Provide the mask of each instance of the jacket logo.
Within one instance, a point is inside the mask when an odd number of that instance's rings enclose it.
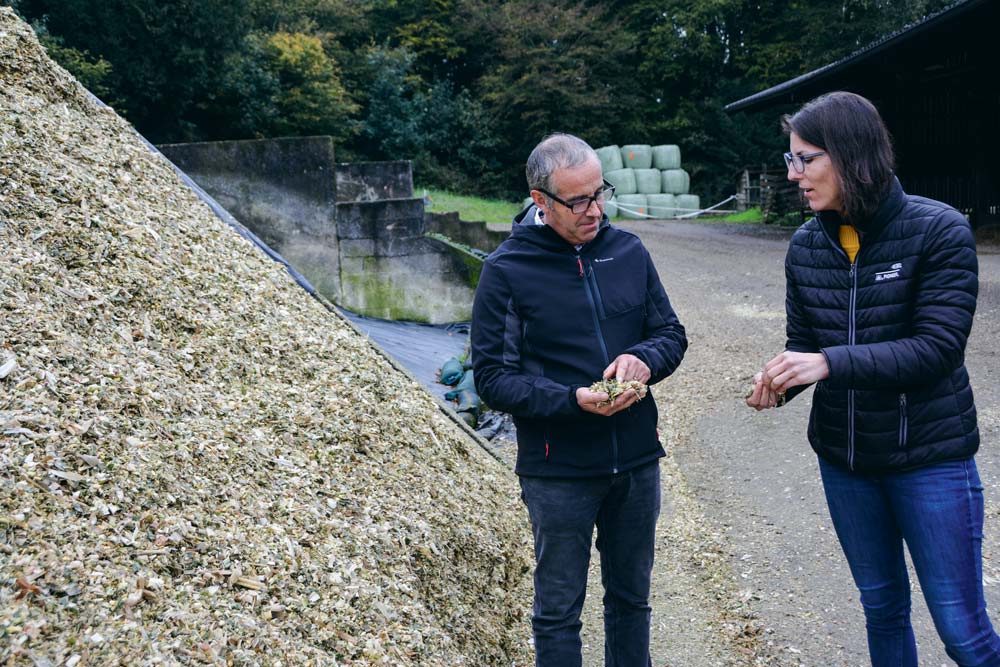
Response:
[[[897,279],[900,277],[900,273],[902,269],[902,263],[898,263],[891,264],[890,270],[878,272],[875,275],[875,282]]]
[[[614,260],[613,256],[612,258],[595,258],[593,261],[598,263],[603,262],[613,261]]]

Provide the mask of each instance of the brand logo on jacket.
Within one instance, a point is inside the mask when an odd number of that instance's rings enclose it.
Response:
[[[875,281],[878,282],[889,280],[898,279],[903,266],[902,263],[893,263],[889,270],[875,273]]]
[[[613,261],[614,260],[613,256],[612,258],[595,258],[593,261],[598,263],[605,262]]]

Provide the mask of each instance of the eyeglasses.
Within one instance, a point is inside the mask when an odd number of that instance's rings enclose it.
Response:
[[[786,169],[790,167],[797,173],[804,173],[806,165],[810,163],[814,158],[826,155],[825,150],[813,153],[800,155],[789,152],[783,154],[784,160],[786,164]]]
[[[615,187],[606,180],[603,179],[603,187],[592,196],[586,196],[572,200],[568,202],[541,188],[536,189],[546,195],[555,201],[570,209],[572,213],[579,215],[584,213],[590,208],[591,202],[596,202],[603,211],[605,203],[615,193]]]

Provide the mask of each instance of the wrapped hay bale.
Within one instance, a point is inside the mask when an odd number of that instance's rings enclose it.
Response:
[[[661,171],[654,169],[635,169],[636,191],[641,194],[657,194],[661,192]]]
[[[531,543],[513,474],[478,445],[420,386],[339,315],[303,290],[282,267],[217,217],[121,117],[94,101],[68,73],[50,60],[30,28],[7,7],[0,7],[0,147],[0,281],[3,309],[0,319],[0,446],[4,469],[0,490],[0,636],[0,663],[17,665],[262,664],[268,654],[286,665],[380,665],[434,667],[530,664]]]
[[[688,214],[700,210],[700,200],[699,196],[691,194],[679,194],[675,198],[678,215]]]
[[[606,201],[604,207],[604,211],[608,218],[611,219],[618,217],[618,208],[616,199],[613,198]]]
[[[662,192],[673,194],[687,194],[690,186],[690,178],[688,173],[682,169],[679,168],[675,169],[670,169],[662,171]]]
[[[681,159],[680,150],[677,145],[660,145],[652,148],[652,166],[658,170],[676,169],[681,167]]]
[[[523,200],[522,205],[522,210],[534,204],[534,200],[530,197],[528,197]]]
[[[639,169],[649,169],[652,165],[652,148],[648,145],[626,145],[621,147],[621,155],[624,166],[628,168]]]
[[[622,160],[620,147],[617,144],[596,149],[596,152],[601,163],[603,173],[606,174],[611,171],[615,171],[624,168]]]
[[[647,196],[647,207],[649,215],[659,219],[666,219],[675,217],[676,200],[674,194],[651,194]]]
[[[629,168],[626,168],[604,173],[604,178],[613,185],[615,186],[617,195],[634,194],[637,192],[637,187],[634,169]]]
[[[643,219],[647,218],[647,195],[641,194],[626,194],[617,196],[618,211],[619,217],[631,219]]]

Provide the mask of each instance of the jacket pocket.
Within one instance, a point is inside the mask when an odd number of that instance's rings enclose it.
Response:
[[[899,436],[898,445],[901,449],[906,447],[908,435],[908,420],[907,397],[906,393],[901,393],[899,396]]]

